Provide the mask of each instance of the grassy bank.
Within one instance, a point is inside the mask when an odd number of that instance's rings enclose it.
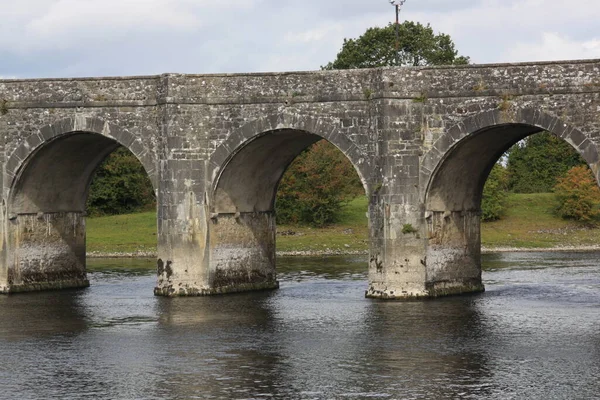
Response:
[[[600,246],[600,229],[591,229],[586,225],[560,219],[552,215],[554,202],[552,194],[514,194],[509,197],[509,205],[506,217],[502,220],[482,224],[482,245],[486,247],[547,248],[562,246]],[[305,251],[320,251],[339,252],[364,251],[368,249],[367,200],[364,196],[351,202],[343,211],[341,222],[337,225],[322,229],[293,226],[278,226],[277,249],[284,252]],[[89,218],[87,222],[87,235],[88,251],[105,253],[120,252],[129,253],[140,252],[152,252],[156,250],[156,218],[154,212],[96,218]]]
[[[129,214],[113,216],[86,218],[87,252],[115,253],[150,252],[156,252],[157,240],[156,216],[155,212],[145,212],[143,213]]]
[[[344,208],[342,213],[340,222],[333,226],[317,229],[311,227],[278,225],[277,246],[277,250],[285,252],[302,251],[328,251],[332,252],[365,251],[368,249],[368,220],[366,215],[368,203],[366,197],[362,196],[355,199]]]
[[[544,193],[540,194],[513,194],[509,196],[509,202],[506,216],[501,220],[482,224],[482,246],[489,247],[543,248],[580,246],[600,246],[600,229],[596,228],[592,229],[589,225],[572,221],[564,220],[553,215],[553,210],[556,206],[553,194]]]
[[[338,225],[321,229],[316,229],[309,227],[288,226],[282,225],[278,226],[277,247],[278,251],[328,251],[333,252],[364,251],[368,249],[368,230],[366,213],[367,207],[367,200],[364,196],[354,200],[343,210],[342,221]],[[123,253],[156,252],[156,217],[154,212],[139,213],[114,216],[87,218],[87,251],[94,253]]]

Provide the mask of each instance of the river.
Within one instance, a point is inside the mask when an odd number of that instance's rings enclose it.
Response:
[[[600,397],[600,253],[506,253],[484,255],[485,294],[412,302],[389,302],[364,299],[367,282],[365,257],[285,258],[278,259],[280,290],[203,298],[161,298],[151,295],[155,281],[153,260],[89,260],[90,289],[0,296],[0,396],[5,399],[252,399],[271,398],[294,399],[473,399],[588,399]]]

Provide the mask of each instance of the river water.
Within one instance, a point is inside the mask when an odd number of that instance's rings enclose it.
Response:
[[[159,298],[151,295],[155,281],[153,260],[89,260],[90,289],[0,296],[0,399],[218,399],[250,399],[273,398],[296,399],[463,399],[591,399],[600,397],[600,253],[507,253],[484,255],[486,294],[413,302],[388,302],[365,299],[366,261],[361,257],[279,258],[280,290],[204,298]]]

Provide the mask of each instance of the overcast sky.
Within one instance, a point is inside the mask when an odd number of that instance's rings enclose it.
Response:
[[[395,18],[394,10],[387,0],[56,0],[0,0],[0,77],[56,77],[160,74],[165,72],[202,73],[314,70],[335,58],[345,37],[358,37],[369,27],[386,25]],[[470,56],[473,63],[507,62],[591,58],[600,58],[600,0],[407,0],[401,11],[401,19],[430,23],[435,31],[447,33],[452,37],[460,54]]]

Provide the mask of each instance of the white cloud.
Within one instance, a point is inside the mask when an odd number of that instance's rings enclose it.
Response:
[[[160,33],[165,35],[182,34],[192,35],[205,24],[224,18],[226,13],[232,9],[239,10],[247,10],[255,7],[261,0],[247,0],[243,2],[231,2],[216,0],[34,0],[10,1],[10,6],[2,8],[2,3],[6,3],[10,0],[0,0],[0,19],[3,23],[0,27],[0,48],[23,52],[31,52],[56,48],[60,49],[79,48],[100,43],[126,39],[134,35],[141,36],[148,33]]]
[[[387,1],[345,0],[248,0],[242,1],[198,0],[0,0],[0,75],[25,77],[144,74],[168,72],[239,72],[316,69],[334,59],[345,39],[359,37],[368,27],[385,25],[394,19],[394,11]],[[401,19],[430,23],[434,30],[450,34],[460,54],[470,56],[473,62],[507,62],[535,59],[562,59],[598,57],[600,3],[596,0],[457,0],[408,0],[402,9]]]
[[[154,27],[167,27],[184,29],[198,25],[199,18],[193,14],[187,13],[185,7],[173,7],[169,1],[153,0],[130,0],[126,1],[118,0],[89,1],[73,0],[61,0],[53,5],[43,16],[35,18],[26,25],[27,30],[37,34],[59,34],[70,30],[93,29],[101,28],[106,29],[138,28],[146,29]]]
[[[316,28],[300,32],[289,32],[284,35],[284,40],[291,43],[309,43],[318,42],[328,38],[332,36],[338,37],[343,32],[343,28],[341,24],[337,23],[333,24],[327,23],[329,24],[322,25]]]
[[[594,39],[583,41],[575,41],[553,32],[544,32],[537,41],[520,42],[510,48],[507,52],[504,58],[515,61],[532,61],[555,60],[577,59],[600,58],[600,39]]]
[[[61,0],[47,3],[38,10],[32,10],[30,15],[25,14],[22,8],[19,14],[19,23],[13,19],[13,27],[6,26],[5,29],[18,30],[9,35],[5,33],[0,41],[2,47],[23,52],[29,52],[51,48],[64,48],[82,47],[92,44],[96,41],[108,41],[134,32],[161,31],[169,30],[182,31],[189,31],[201,25],[199,16],[188,12],[184,4],[173,8],[173,1],[159,0],[105,0],[101,1],[75,0]]]
[[[550,31],[565,37],[571,37],[580,42],[595,39],[598,32],[597,26],[600,19],[600,3],[596,0],[572,0],[568,2],[561,0],[482,0],[472,2],[472,7],[442,12],[416,12],[406,11],[405,16],[409,19],[430,22],[434,29],[450,34],[462,54],[470,56],[476,62],[510,62],[509,49],[518,43],[539,41],[543,31]],[[567,53],[562,54],[558,49],[552,59],[564,59],[569,58]]]

